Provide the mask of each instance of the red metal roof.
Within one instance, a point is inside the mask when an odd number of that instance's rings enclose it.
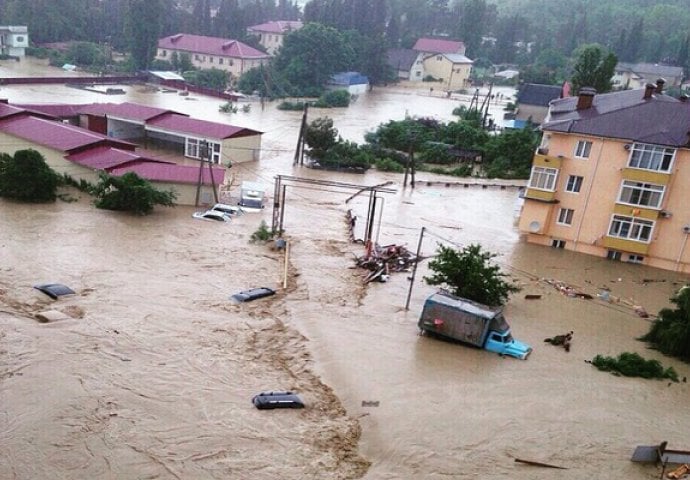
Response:
[[[184,116],[186,115],[174,111],[127,102],[118,104],[112,103],[96,103],[82,106],[79,110],[79,113],[86,114],[103,116],[107,115],[135,121],[146,122],[152,119],[168,113],[174,113],[177,115]]]
[[[113,139],[97,133],[67,124],[35,117],[11,117],[0,121],[0,131],[58,150],[66,152],[83,147],[100,144],[109,145],[126,149],[133,149],[134,145],[130,143]]]
[[[174,164],[174,162],[158,159],[153,156],[141,151],[132,152],[106,146],[101,146],[71,154],[66,157],[69,160],[83,166],[99,170],[107,170],[116,167],[138,162],[152,162],[159,163]]]
[[[244,59],[269,59],[268,55],[243,43],[236,40],[230,40],[222,38],[185,34],[181,33],[162,38],[158,42],[158,48],[171,50],[186,51],[188,52]]]
[[[420,37],[412,49],[419,52],[434,53],[459,53],[464,54],[464,46],[463,42],[450,40],[426,38],[421,38]]]
[[[74,117],[79,114],[79,109],[85,106],[86,104],[82,105],[76,104],[13,104],[14,106],[38,113],[57,118],[63,118]]]
[[[110,175],[119,176],[129,172],[133,172],[145,179],[152,181],[195,184],[198,182],[199,174],[199,167],[170,164],[147,162],[148,163],[132,164],[114,168],[109,171]],[[216,185],[223,184],[225,177],[225,169],[221,167],[213,167],[213,180]],[[211,177],[207,164],[202,171],[202,183],[205,185],[211,185]]]
[[[269,22],[261,24],[248,27],[247,30],[251,32],[271,33],[278,34],[282,34],[300,29],[304,24],[300,21],[269,21]]]
[[[196,135],[203,138],[207,138],[224,139],[232,137],[239,137],[262,134],[263,133],[251,129],[235,126],[207,121],[176,115],[167,115],[159,117],[147,122],[147,126],[163,129],[168,131]]]

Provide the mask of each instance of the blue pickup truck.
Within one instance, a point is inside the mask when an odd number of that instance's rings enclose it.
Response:
[[[426,299],[418,324],[422,333],[429,333],[459,341],[503,355],[507,355],[521,359],[526,359],[532,351],[531,347],[513,338],[511,334],[511,330],[503,315],[502,307],[490,307],[462,298],[453,296],[446,292],[437,292]]]

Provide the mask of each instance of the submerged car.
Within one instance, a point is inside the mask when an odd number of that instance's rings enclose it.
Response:
[[[293,408],[304,408],[305,405],[298,395],[290,391],[270,391],[268,392],[263,392],[256,395],[252,398],[252,402],[257,409]]]
[[[216,203],[210,210],[214,211],[218,211],[227,215],[236,215],[244,213],[241,207],[220,203]]]
[[[217,221],[222,222],[226,222],[230,221],[230,217],[226,214],[222,212],[214,210],[208,210],[204,212],[194,212],[192,216],[196,219],[209,220]]]
[[[275,294],[275,290],[267,287],[259,287],[242,291],[231,296],[231,299],[240,302],[246,302],[273,295]]]

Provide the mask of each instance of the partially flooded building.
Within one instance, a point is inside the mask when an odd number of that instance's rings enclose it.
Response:
[[[660,78],[656,84],[648,84],[645,88],[600,94],[589,88],[582,88],[577,96],[552,101],[546,119],[542,125],[543,139],[535,155],[519,221],[519,228],[529,242],[634,263],[686,273],[690,273],[690,203],[686,200],[690,187],[690,104],[684,96],[680,100],[663,93],[664,81]]]

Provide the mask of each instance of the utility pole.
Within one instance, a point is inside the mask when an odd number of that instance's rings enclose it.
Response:
[[[304,148],[305,141],[305,137],[307,125],[308,103],[305,102],[304,107],[301,125],[296,148],[295,156],[293,162],[293,166],[298,164],[303,165]]]
[[[409,310],[409,306],[417,269],[417,266],[420,260],[421,249],[424,235],[425,231],[425,227],[422,227],[420,234],[416,255],[416,260],[414,263],[412,274],[410,278],[410,284],[409,288],[406,302],[405,306],[405,310]]]

